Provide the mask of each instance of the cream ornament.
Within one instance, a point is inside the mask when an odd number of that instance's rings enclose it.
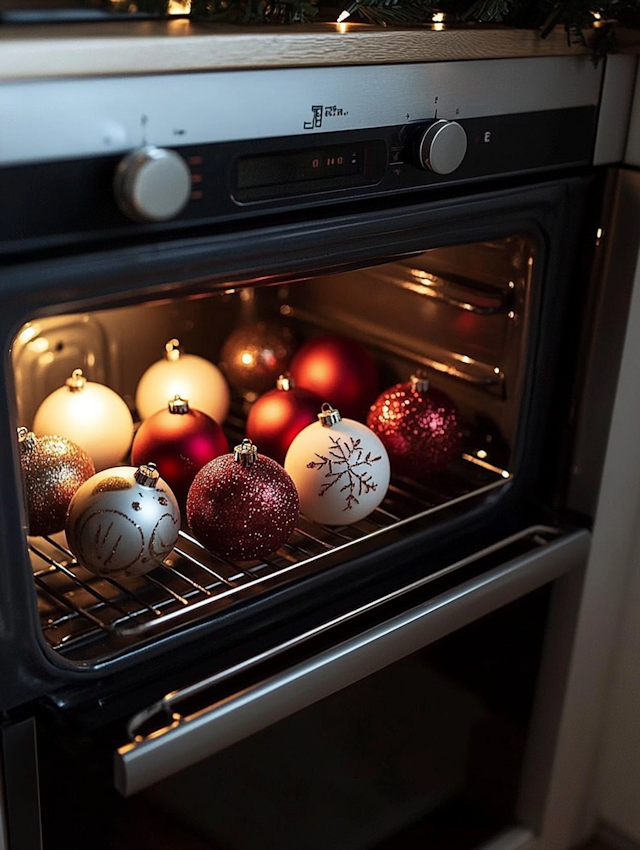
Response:
[[[180,527],[180,511],[174,494],[160,476],[153,463],[137,467],[118,467],[101,471],[87,480],[76,492],[69,506],[65,526],[66,535],[69,548],[79,563],[91,572],[105,576],[136,576],[145,574],[159,565],[168,555],[177,541]]]
[[[125,402],[115,391],[100,383],[87,381],[80,369],[76,369],[64,385],[45,398],[36,412],[32,431],[38,436],[54,434],[67,438],[78,445],[88,453],[98,471],[121,462],[131,446],[134,428],[133,418]]]
[[[380,439],[367,427],[353,419],[342,419],[338,411],[325,402],[316,422],[303,429],[293,440],[286,455],[284,466],[296,485],[300,501],[301,512],[311,520],[324,525],[343,525],[354,524],[368,516],[384,499],[390,482],[390,465],[386,450]]]
[[[166,409],[168,400],[179,396],[184,399],[188,399],[190,407],[207,414],[219,424],[223,423],[228,413],[230,402],[230,392],[225,377],[217,366],[200,356],[182,353],[178,339],[172,339],[165,345],[165,357],[151,365],[142,376],[137,386],[135,400],[138,413],[141,419],[146,419],[158,411]]]

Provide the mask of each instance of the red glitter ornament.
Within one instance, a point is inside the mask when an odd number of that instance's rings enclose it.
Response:
[[[297,386],[305,388],[315,393],[341,411],[342,416],[363,421],[368,407],[376,397],[378,390],[378,375],[375,361],[366,348],[358,342],[349,338],[337,335],[326,335],[309,340],[297,351],[291,362],[290,369],[291,375]]]
[[[221,354],[222,358],[221,364],[230,383],[241,394],[252,398],[271,389],[278,377],[287,368],[294,349],[292,335],[288,328],[262,322],[241,327],[231,333],[224,343]]]
[[[189,408],[188,402],[176,396],[165,410],[159,411],[142,422],[134,438],[131,455],[132,463],[137,466],[152,458],[161,476],[171,488],[179,504],[184,508],[189,488],[197,472],[207,463],[220,455],[228,452],[228,442],[220,425],[213,419],[201,411]]]
[[[233,454],[225,454],[211,461],[196,475],[188,494],[186,510],[188,524],[194,536],[213,553],[226,557],[243,561],[263,558],[283,545],[291,536],[299,516],[299,499],[295,485],[285,469],[272,459],[260,454],[250,440],[245,438],[241,445],[236,446]]]
[[[431,387],[429,381],[418,372],[407,382],[396,384],[382,393],[371,407],[367,419],[367,424],[379,437],[385,446],[390,458],[392,470],[395,474],[416,478],[442,470],[460,453],[462,442],[461,417],[453,401],[442,391]]]
[[[260,445],[261,452],[283,465],[286,453],[292,441],[299,432],[308,425],[315,422],[323,400],[307,389],[296,386],[288,374],[279,377],[275,388],[261,396],[250,409],[246,424],[246,433],[251,440]]]

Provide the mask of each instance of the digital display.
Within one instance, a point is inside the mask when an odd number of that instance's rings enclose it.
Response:
[[[283,152],[241,157],[235,163],[235,178],[234,195],[239,200],[252,200],[328,190],[335,188],[346,188],[379,180],[384,170],[379,174],[378,160],[382,163],[386,160],[386,146],[381,142],[365,143],[357,142],[348,144],[335,145]]]

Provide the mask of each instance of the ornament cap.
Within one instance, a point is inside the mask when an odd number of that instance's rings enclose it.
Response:
[[[17,429],[17,435],[19,444],[22,451],[30,451],[36,446],[37,438],[34,432],[29,431],[26,427],[22,426]]]
[[[234,460],[246,467],[252,465],[257,458],[257,448],[250,439],[245,437],[242,441],[242,443],[234,447]]]
[[[331,404],[324,402],[321,407],[321,411],[318,415],[318,419],[323,427],[330,427],[340,422],[342,418],[338,410],[333,408]]]
[[[182,399],[180,395],[176,395],[175,397],[168,402],[168,409],[170,413],[175,414],[187,414],[190,410],[189,405],[187,399]]]
[[[430,388],[430,381],[425,371],[421,370],[417,370],[410,376],[411,389],[415,392],[427,392]]]
[[[81,369],[74,369],[71,376],[65,381],[65,385],[69,388],[71,392],[77,392],[83,389],[87,382]]]
[[[173,338],[166,343],[165,348],[165,356],[166,360],[173,362],[178,361],[182,353],[182,349],[179,341],[177,338]]]
[[[295,384],[289,372],[280,375],[277,380],[276,385],[276,389],[284,391],[289,391],[293,389]]]
[[[143,486],[154,488],[156,487],[160,476],[158,471],[154,463],[141,464],[134,473],[134,477],[137,483]]]

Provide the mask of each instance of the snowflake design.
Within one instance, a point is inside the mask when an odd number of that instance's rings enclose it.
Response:
[[[331,444],[327,456],[316,454],[320,461],[313,461],[307,464],[307,468],[320,470],[325,469],[324,475],[327,480],[321,486],[318,495],[322,496],[335,485],[340,485],[340,493],[346,492],[346,505],[344,511],[352,509],[354,505],[359,504],[359,497],[372,491],[376,491],[378,486],[368,469],[376,462],[381,460],[381,456],[373,457],[371,451],[365,451],[361,444],[361,438],[350,437],[348,442],[341,444],[340,439],[330,436]]]

